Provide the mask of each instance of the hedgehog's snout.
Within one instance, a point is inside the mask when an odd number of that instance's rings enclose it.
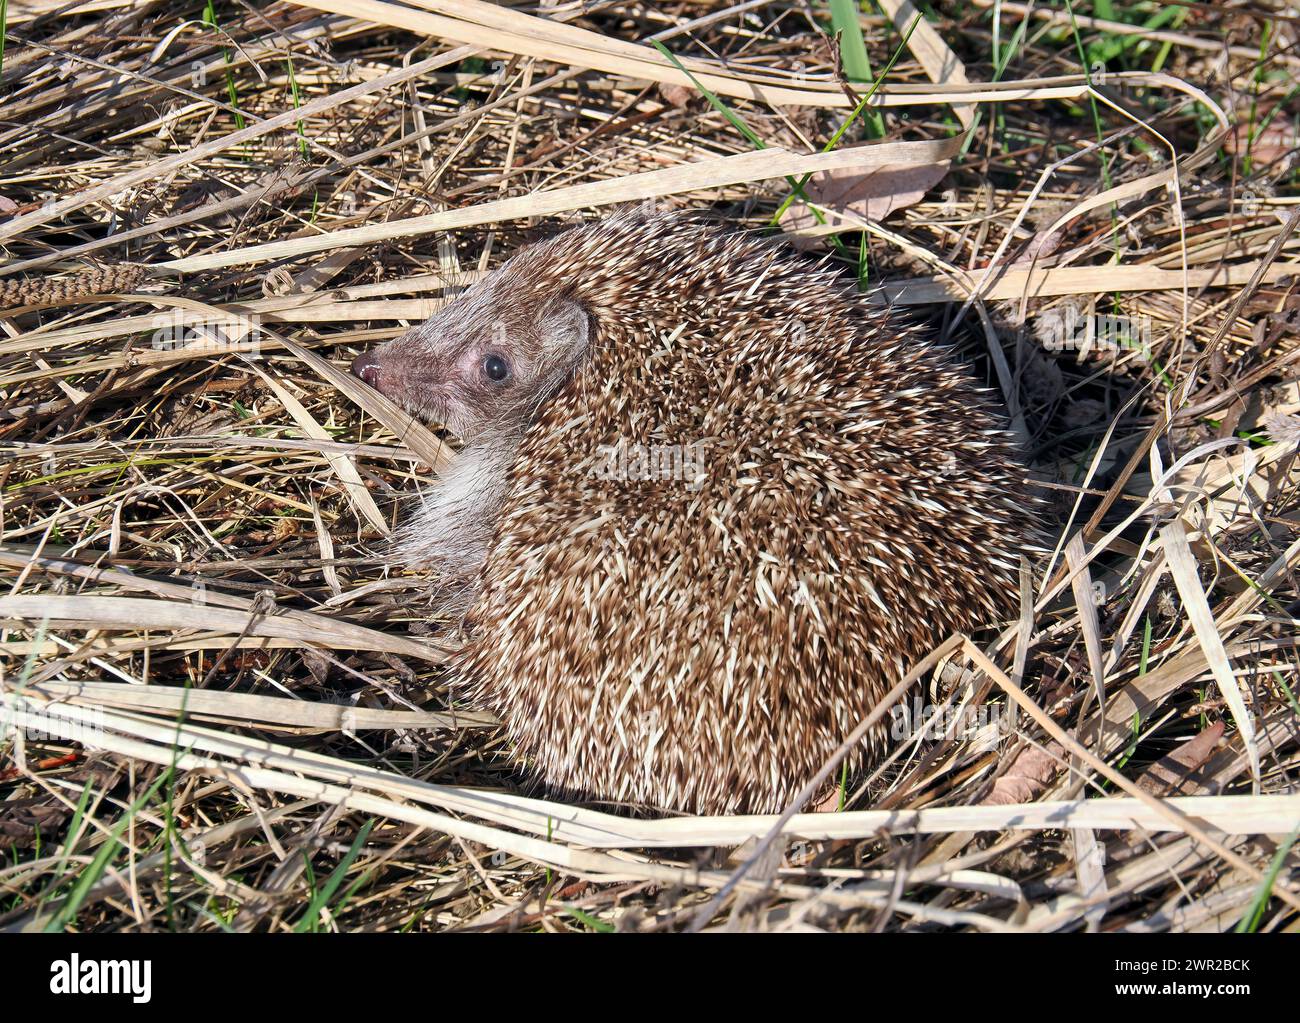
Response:
[[[368,351],[356,357],[351,364],[350,370],[353,374],[372,387],[378,389],[379,367],[379,360],[373,351]]]
[[[442,373],[442,363],[427,357],[420,361],[413,359],[407,351],[393,348],[391,342],[356,356],[350,366],[351,373],[408,412],[424,418],[434,418],[450,427],[460,408],[455,380]]]

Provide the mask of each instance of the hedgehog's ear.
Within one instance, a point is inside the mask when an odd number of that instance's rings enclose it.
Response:
[[[540,324],[540,332],[545,353],[550,356],[576,357],[586,350],[590,337],[590,316],[582,306],[570,300],[558,300],[547,307]]]

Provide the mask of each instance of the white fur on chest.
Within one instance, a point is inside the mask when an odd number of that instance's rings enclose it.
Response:
[[[438,588],[458,594],[457,604],[466,602],[485,559],[500,508],[509,492],[511,467],[518,445],[516,440],[465,447],[437,482],[420,495],[418,507],[394,537],[394,555],[408,566],[432,570]]]

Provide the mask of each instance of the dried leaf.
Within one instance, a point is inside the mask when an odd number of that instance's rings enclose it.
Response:
[[[664,101],[675,108],[682,109],[687,107],[696,94],[695,90],[685,85],[673,83],[660,83],[657,90]]]
[[[805,193],[814,204],[833,213],[847,213],[863,219],[879,221],[896,209],[916,203],[947,174],[949,162],[945,160],[938,163],[906,166],[884,165],[867,172],[854,168],[835,169],[814,174],[804,187]],[[797,231],[816,226],[819,222],[807,204],[795,203],[784,215],[781,222],[787,231]]]
[[[1247,111],[1238,115],[1239,121],[1224,139],[1223,147],[1226,152],[1243,157],[1247,155],[1258,164],[1273,164],[1287,156],[1300,145],[1300,137],[1288,116],[1281,112],[1260,130],[1257,125],[1266,115],[1258,111],[1253,117]],[[1256,133],[1252,138],[1252,128]]]
[[[48,844],[52,836],[56,834],[72,812],[61,804],[44,802],[33,799],[18,799],[0,802],[0,838],[4,845],[19,849],[31,848],[39,841]]]
[[[1044,748],[1036,746],[1025,746],[1005,774],[996,779],[989,795],[982,801],[982,805],[1006,805],[1032,801],[1038,798],[1055,777],[1064,757],[1064,751],[1058,743],[1051,742]]]
[[[1150,766],[1135,782],[1138,786],[1155,795],[1195,795],[1208,794],[1212,787],[1197,773],[1213,753],[1225,730],[1225,722],[1219,720],[1179,747]]]

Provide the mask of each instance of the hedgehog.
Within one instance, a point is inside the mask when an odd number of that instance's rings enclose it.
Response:
[[[454,597],[465,641],[449,664],[455,690],[501,718],[517,763],[549,795],[639,809],[704,814],[776,812],[784,808],[903,674],[946,636],[1004,621],[1017,605],[1020,557],[1035,546],[1034,500],[1017,448],[990,393],[914,324],[898,322],[834,270],[753,233],[728,231],[695,215],[631,210],[568,229],[522,250],[424,323],[354,360],[353,372],[420,419],[446,427],[464,444],[457,461],[397,535],[393,554]],[[876,765],[887,747],[883,725],[851,755],[855,771]]]

